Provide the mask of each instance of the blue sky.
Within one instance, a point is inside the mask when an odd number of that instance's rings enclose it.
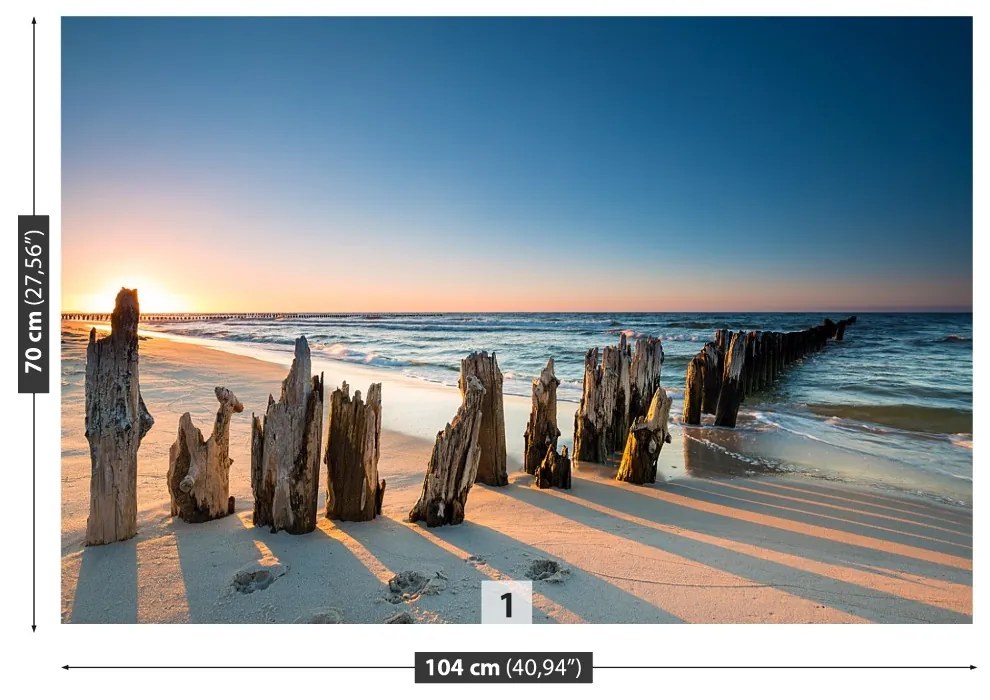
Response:
[[[117,281],[155,290],[160,304],[196,309],[351,310],[749,310],[969,308],[972,302],[972,23],[970,19],[142,19],[63,19],[63,306],[96,307]]]

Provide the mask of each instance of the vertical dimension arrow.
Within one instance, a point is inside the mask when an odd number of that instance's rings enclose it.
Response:
[[[32,214],[18,216],[18,288],[19,326],[18,385],[19,393],[30,393],[32,397],[32,590],[31,623],[32,631],[36,631],[37,563],[37,393],[49,393],[48,303],[49,287],[49,216],[36,213],[36,17],[32,19]]]

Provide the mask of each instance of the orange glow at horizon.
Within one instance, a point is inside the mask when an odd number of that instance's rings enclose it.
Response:
[[[237,213],[236,203],[136,192],[119,205],[121,191],[133,194],[124,182],[98,180],[63,204],[62,309],[66,312],[109,313],[120,287],[137,288],[142,312],[328,312],[349,313],[420,312],[486,313],[501,312],[694,312],[699,313],[813,311],[840,311],[955,306],[972,300],[972,275],[961,274],[951,280],[908,274],[875,274],[866,278],[815,264],[780,268],[770,260],[751,267],[745,274],[724,274],[714,260],[701,268],[678,252],[636,264],[605,246],[590,255],[573,247],[554,248],[549,255],[521,255],[509,246],[486,248],[483,255],[412,225],[403,237],[387,224],[366,226],[300,214],[290,227],[266,209],[248,216]],[[103,213],[112,206],[115,215],[108,221]]]
[[[108,285],[99,292],[79,294],[67,297],[64,302],[65,312],[98,313],[111,311],[117,294],[121,288],[137,289],[141,313],[177,313],[197,311],[187,298],[172,291],[155,280],[148,278],[122,278],[115,283]]]

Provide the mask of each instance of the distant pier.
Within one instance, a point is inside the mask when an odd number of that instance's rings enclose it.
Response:
[[[391,318],[409,318],[438,317],[444,314],[437,313],[312,313],[251,312],[249,313],[140,313],[140,322],[179,322],[202,321],[312,319],[341,318],[360,318],[372,320]],[[63,313],[60,318],[64,321],[110,322],[111,313]]]

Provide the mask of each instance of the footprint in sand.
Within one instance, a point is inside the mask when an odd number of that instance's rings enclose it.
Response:
[[[413,601],[424,595],[436,595],[445,590],[447,586],[446,577],[442,571],[435,572],[434,576],[429,577],[417,571],[408,570],[397,573],[388,582],[389,591],[384,598],[390,602],[396,604],[403,602]]]
[[[234,590],[243,594],[247,594],[266,589],[278,578],[282,576],[288,571],[288,567],[282,563],[266,565],[256,562],[243,567],[234,574],[230,585]]]
[[[562,567],[557,561],[545,559],[537,559],[532,561],[526,570],[524,577],[530,580],[537,581],[543,581],[551,583],[560,583],[564,581],[566,577],[570,575],[570,570]]]

